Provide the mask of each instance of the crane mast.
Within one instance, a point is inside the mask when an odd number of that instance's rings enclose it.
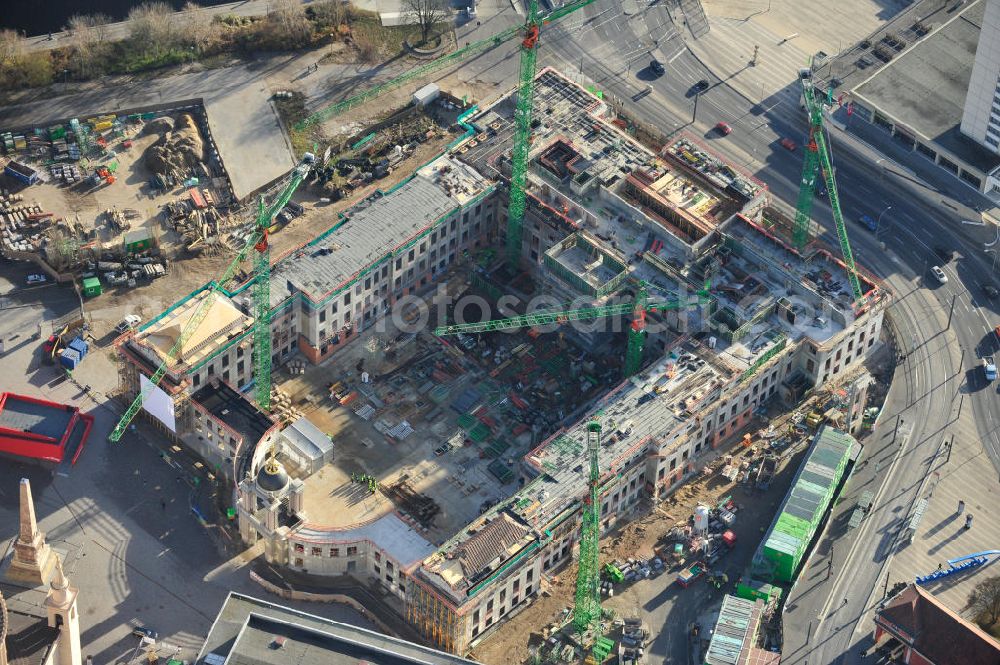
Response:
[[[854,304],[857,308],[864,304],[864,296],[841,208],[831,161],[823,127],[823,106],[816,96],[810,70],[801,70],[802,100],[809,117],[809,140],[806,148],[792,240],[795,247],[801,250],[808,240],[812,204],[814,196],[817,172],[822,175],[826,186],[840,246],[852,291]]]
[[[528,161],[531,139],[531,129],[534,83],[536,67],[539,30],[537,19],[537,0],[529,0],[525,32],[520,49],[519,77],[515,110],[515,128],[511,158],[511,178],[508,211],[506,248],[508,266],[513,272],[519,264],[521,250],[523,221],[526,207],[526,197],[525,188],[527,180]]]
[[[207,316],[218,295],[233,278],[242,262],[247,259],[251,251],[257,251],[254,261],[255,273],[253,289],[255,318],[254,323],[254,333],[255,345],[263,344],[267,353],[260,353],[261,345],[256,347],[255,376],[257,383],[256,397],[262,409],[269,408],[271,359],[270,320],[270,257],[267,239],[269,226],[276,216],[287,203],[304,178],[315,158],[307,152],[302,161],[292,172],[291,178],[277,199],[266,209],[261,198],[252,234],[233,260],[218,278],[209,285],[208,291],[182,329],[180,334],[168,351],[165,358],[149,378],[149,384],[140,391],[109,435],[109,441],[118,442],[150,393],[162,380],[171,364],[175,362],[184,346]],[[262,382],[266,387],[266,395],[262,403]]]
[[[572,620],[575,630],[581,633],[598,628],[601,616],[599,555],[600,515],[599,487],[600,473],[598,458],[601,442],[602,425],[596,419],[587,424],[587,451],[589,459],[588,493],[584,501],[581,529],[575,596]]]

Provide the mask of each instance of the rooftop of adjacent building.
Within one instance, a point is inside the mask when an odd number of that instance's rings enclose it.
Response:
[[[47,615],[43,605],[46,595],[42,587],[36,588],[26,588],[5,583],[0,583],[0,589],[6,609],[4,618],[7,637],[6,641],[8,661],[11,665],[42,665],[47,659],[59,636],[59,628],[49,628]]]
[[[0,431],[23,432],[41,436],[50,439],[48,443],[58,444],[63,438],[77,408],[10,393],[1,393],[0,398]]]
[[[973,0],[942,25],[914,43],[872,74],[858,70],[843,78],[845,89],[851,90],[861,103],[890,117],[911,131],[915,131],[924,142],[933,141],[978,169],[988,172],[1000,164],[1000,158],[959,131],[981,30],[985,8],[984,0]],[[879,65],[874,55],[867,58]]]
[[[377,193],[358,203],[333,222],[331,229],[314,240],[281,258],[272,268],[271,295],[272,307],[281,303],[295,292],[304,292],[313,302],[318,302],[342,288],[365,270],[379,263],[453,211],[489,191],[492,185],[472,168],[446,155],[442,155],[418,170],[414,176],[392,190]]]
[[[449,665],[468,664],[468,660],[372,631],[316,616],[262,600],[230,592],[218,615],[195,661],[199,665],[281,665],[292,662],[302,665],[355,665],[360,662],[379,663],[383,665]]]
[[[762,600],[752,601],[730,595],[725,595],[704,660],[704,665],[739,665],[743,663],[758,665],[765,665],[760,661],[750,660],[750,653],[757,648],[754,642],[764,605]],[[777,664],[780,659],[780,654],[770,654],[773,658],[773,663]]]
[[[915,584],[911,584],[887,601],[877,614],[876,623],[889,629],[891,634],[910,646],[935,665],[963,665],[971,663],[1000,663],[1000,644],[975,624],[964,619],[941,602],[930,592]]]

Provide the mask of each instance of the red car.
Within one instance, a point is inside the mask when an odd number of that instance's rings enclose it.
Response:
[[[796,143],[787,137],[780,140],[780,145],[786,149],[790,151],[795,151],[797,147]]]
[[[725,122],[720,122],[714,127],[718,132],[723,135],[727,135],[731,134],[733,130],[732,127]]]

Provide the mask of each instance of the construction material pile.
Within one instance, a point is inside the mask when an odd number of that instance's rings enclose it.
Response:
[[[23,205],[23,196],[19,194],[10,194],[5,190],[0,190],[0,243],[6,249],[22,252],[36,252],[42,247],[47,231],[54,221],[52,213],[43,211],[39,205]]]
[[[271,412],[273,417],[280,422],[286,423],[290,423],[295,421],[302,417],[302,412],[292,405],[290,396],[283,391],[277,388],[272,388],[271,397]]]
[[[152,280],[167,275],[169,264],[167,259],[161,256],[155,251],[148,251],[128,257],[123,261],[113,254],[107,253],[101,256],[101,260],[88,262],[84,265],[85,271],[83,277],[99,277],[102,282],[110,286],[123,286],[134,287],[142,280]]]
[[[164,204],[163,213],[168,223],[179,235],[186,251],[199,254],[214,255],[223,251],[228,251],[229,247],[220,240],[220,234],[234,222],[231,218],[220,213],[217,209],[212,207],[201,209],[193,207],[185,200]]]
[[[153,173],[173,176],[178,179],[183,179],[188,173],[197,168],[204,158],[204,144],[195,120],[190,114],[184,113],[179,116],[176,122],[167,117],[156,119],[145,126],[145,132],[160,134],[160,139],[146,150],[144,157],[145,164]]]

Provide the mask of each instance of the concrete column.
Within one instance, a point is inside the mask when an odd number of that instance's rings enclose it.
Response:
[[[14,555],[5,577],[15,583],[37,586],[46,584],[50,578],[55,564],[51,550],[45,541],[44,534],[38,530],[29,479],[23,478],[20,482],[20,523],[19,534],[14,546]]]

